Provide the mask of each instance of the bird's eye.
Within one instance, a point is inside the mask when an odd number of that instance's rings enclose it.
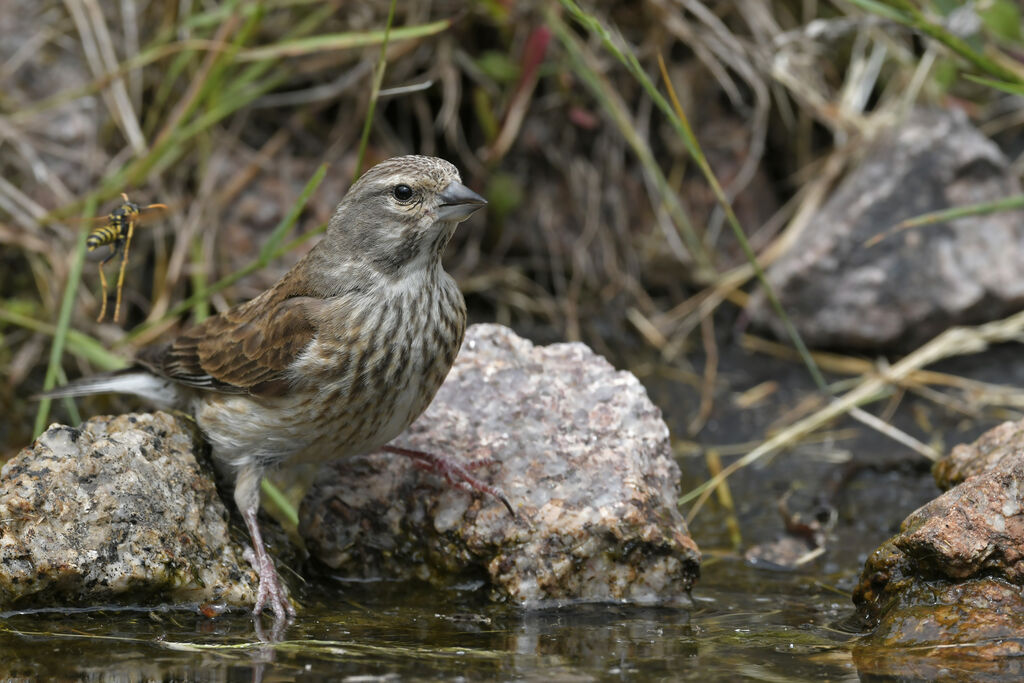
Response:
[[[394,187],[393,192],[393,196],[400,201],[407,201],[411,199],[414,193],[411,187],[405,184],[399,184]]]

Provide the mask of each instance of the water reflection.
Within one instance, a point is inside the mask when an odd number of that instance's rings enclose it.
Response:
[[[361,680],[365,677],[500,679],[519,678],[563,681],[656,678],[716,680],[752,676],[764,680],[855,679],[847,642],[851,637],[824,623],[835,597],[825,591],[775,595],[769,600],[713,589],[697,593],[693,609],[662,609],[607,605],[580,605],[530,612],[487,604],[479,595],[442,593],[434,589],[345,584],[315,597],[280,642],[269,647],[256,639],[247,613],[227,614],[211,620],[180,611],[157,609],[6,613],[0,620],[0,677],[78,678],[97,681],[159,679],[216,680],[276,680],[306,676]]]

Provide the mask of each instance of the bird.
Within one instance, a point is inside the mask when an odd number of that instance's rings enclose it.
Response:
[[[260,578],[253,614],[257,622],[265,607],[274,611],[275,623],[297,615],[261,537],[257,519],[261,479],[269,469],[303,463],[315,463],[384,449],[413,458],[418,465],[436,471],[452,483],[496,496],[514,516],[514,509],[501,491],[473,477],[470,467],[445,457],[387,445],[423,412],[448,374],[462,343],[466,325],[466,306],[459,288],[442,266],[442,253],[460,223],[486,204],[485,199],[464,185],[455,166],[439,158],[413,155],[390,158],[370,168],[351,186],[332,215],[324,237],[276,283],[253,299],[206,319],[165,343],[141,349],[130,367],[116,372],[82,378],[43,395],[57,397],[116,392],[137,395],[157,406],[190,412],[211,448],[212,461],[234,481],[234,501],[246,525],[252,545],[251,561]]]

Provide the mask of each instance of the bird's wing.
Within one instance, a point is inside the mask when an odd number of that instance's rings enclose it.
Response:
[[[274,301],[261,297],[206,320],[187,331],[166,346],[142,350],[137,358],[138,362],[155,373],[194,387],[227,393],[247,393],[263,396],[279,395],[288,389],[290,382],[289,367],[314,338],[316,329],[311,316],[324,301],[314,298],[297,296]]]

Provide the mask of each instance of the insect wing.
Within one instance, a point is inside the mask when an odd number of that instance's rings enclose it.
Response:
[[[152,204],[147,206],[139,208],[139,212],[135,220],[136,226],[141,226],[149,224],[165,217],[169,211],[169,207],[164,204]]]

